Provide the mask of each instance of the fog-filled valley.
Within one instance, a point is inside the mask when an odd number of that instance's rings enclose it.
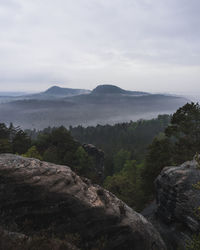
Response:
[[[152,94],[144,92],[132,91],[127,91],[112,85],[100,85],[92,91],[80,89],[72,89],[53,87],[44,92],[36,94],[15,96],[1,96],[0,112],[1,122],[4,122],[8,124],[11,122],[24,128],[32,128],[41,129],[50,126],[59,126],[63,125],[67,127],[80,125],[87,126],[102,124],[113,124],[121,122],[135,121],[139,119],[149,119],[155,117],[160,114],[171,114],[179,107],[187,102],[187,98],[170,95],[158,94]]]
[[[5,94],[0,97],[0,197],[3,201],[0,207],[0,222],[0,248],[4,250],[26,250],[33,249],[42,250],[51,248],[55,250],[67,249],[72,250],[105,250],[116,249],[120,250],[133,249],[136,243],[137,250],[145,249],[150,250],[156,241],[159,250],[175,250],[180,247],[185,250],[200,250],[192,247],[196,243],[198,247],[200,237],[194,238],[189,231],[195,223],[194,234],[200,229],[199,218],[192,211],[200,208],[199,189],[200,176],[199,172],[200,126],[200,106],[185,97],[171,94],[155,94],[147,92],[125,90],[113,85],[99,85],[92,90],[62,88],[55,85],[43,92],[28,94],[14,93],[10,95]],[[179,215],[190,218],[186,226]],[[16,238],[12,237],[13,227],[17,234]],[[140,236],[143,240],[136,241],[135,234]],[[123,233],[125,226],[129,231]],[[12,203],[8,201],[12,195]],[[174,206],[177,212],[174,216]],[[192,201],[194,196],[197,202]],[[142,245],[149,244],[146,248]]]
[[[116,249],[116,243],[119,250],[131,249],[137,243],[137,250],[141,250],[142,242],[134,239],[135,231],[144,239],[144,244],[150,240],[150,245],[146,249],[151,250],[152,242],[155,238],[158,249],[176,250],[180,246],[189,246],[189,250],[200,250],[196,248],[192,248],[193,244],[198,244],[199,237],[193,239],[193,234],[188,231],[194,224],[198,225],[199,216],[192,212],[199,207],[199,182],[200,178],[199,167],[199,156],[198,151],[200,147],[200,133],[199,129],[200,117],[200,107],[198,103],[187,103],[170,115],[160,115],[153,119],[147,120],[141,119],[136,122],[124,122],[113,125],[101,125],[85,127],[80,125],[75,127],[47,127],[41,130],[33,129],[24,129],[8,124],[0,123],[0,172],[1,190],[0,197],[3,201],[0,205],[2,223],[0,227],[0,249],[10,250],[19,249],[27,250],[32,249],[44,250],[46,246],[56,245],[51,249],[92,249]],[[39,100],[35,110],[41,109],[41,104],[47,108],[54,102],[47,100],[43,101]],[[35,105],[35,100],[14,101],[14,103],[25,103],[31,106]],[[152,95],[139,93],[136,98],[145,100]],[[185,226],[182,216],[191,218]],[[86,96],[73,96],[86,102]],[[197,232],[199,226],[195,226],[192,232]],[[101,239],[103,234],[107,237],[106,241]],[[124,224],[128,231],[123,234]],[[116,100],[112,98],[112,103],[117,104]],[[16,232],[13,239],[13,227]],[[62,100],[57,102],[59,108]],[[150,222],[151,230],[147,230]],[[117,237],[114,244],[112,238]],[[166,96],[168,101],[172,96]],[[63,230],[66,235],[63,239]],[[120,233],[120,242],[117,241]],[[98,105],[102,103],[99,98]],[[9,197],[13,197],[11,203]],[[28,240],[26,235],[30,235]]]

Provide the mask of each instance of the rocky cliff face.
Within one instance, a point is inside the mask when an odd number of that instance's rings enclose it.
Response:
[[[155,182],[156,192],[156,203],[144,211],[144,215],[148,217],[157,228],[160,232],[168,245],[168,249],[185,249],[186,245],[190,240],[192,235],[199,233],[200,229],[200,222],[198,214],[200,215],[198,209],[200,206],[200,168],[199,163],[195,160],[186,162],[180,166],[174,167],[165,167],[158,177]]]
[[[162,250],[166,249],[164,243],[155,229],[144,217],[134,211],[112,194],[104,189],[97,185],[92,185],[89,180],[79,177],[66,166],[60,166],[41,161],[8,154],[0,155],[0,224],[5,236],[3,239],[14,235],[24,240],[33,238],[39,235],[45,235],[45,237],[54,237],[58,243],[58,240],[69,239],[69,242],[60,248],[53,248],[54,240],[52,243],[52,249],[76,249],[87,250],[92,249],[123,250]],[[0,248],[4,250],[5,242],[0,238]],[[26,246],[25,242],[22,246]]]
[[[94,170],[96,174],[98,182],[98,183],[102,183],[104,178],[104,162],[105,158],[104,156],[104,152],[93,145],[91,144],[84,144],[82,145],[85,150],[88,154],[93,159],[95,164],[95,168]]]

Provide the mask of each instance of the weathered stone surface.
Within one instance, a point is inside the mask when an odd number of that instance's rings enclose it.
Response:
[[[90,157],[92,157],[94,161],[95,165],[95,171],[97,176],[100,183],[102,183],[104,178],[104,162],[105,158],[104,156],[104,152],[96,147],[92,144],[83,144],[83,147]]]
[[[197,210],[200,205],[200,189],[195,186],[200,180],[200,167],[198,163],[194,160],[192,161],[186,162],[180,166],[174,167],[168,167],[164,168],[160,175],[159,175],[155,181],[156,193],[156,205],[150,207],[143,212],[143,216],[144,215],[151,220],[151,221],[160,232],[163,237],[168,245],[168,249],[185,249],[186,244],[188,243],[192,235],[200,231],[200,221],[197,215]]]
[[[8,154],[0,155],[0,223],[3,228],[9,231],[13,231],[30,237],[41,232],[62,239],[68,235],[72,235],[77,239],[76,246],[86,250],[92,249],[123,250],[148,250],[152,249],[157,250],[162,250],[166,249],[164,244],[160,236],[151,224],[142,216],[134,211],[112,194],[97,185],[92,185],[89,180],[83,179],[72,172],[70,168],[39,161],[35,159],[30,159]]]

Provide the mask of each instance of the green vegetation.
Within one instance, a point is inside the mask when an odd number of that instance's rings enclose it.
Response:
[[[105,153],[105,163],[104,186],[128,204],[137,210],[141,210],[144,206],[154,198],[154,181],[164,166],[176,165],[188,160],[192,159],[196,152],[200,152],[200,107],[198,103],[188,103],[177,110],[172,116],[166,115],[159,115],[156,119],[148,120],[140,120],[136,122],[123,123],[114,125],[108,125],[84,128],[80,126],[74,128],[70,127],[69,132],[65,127],[53,128],[47,128],[42,131],[29,130],[25,132],[18,128],[14,128],[12,124],[8,127],[4,124],[0,124],[0,153],[7,152],[21,154],[27,157],[32,157],[55,163],[69,166],[76,172],[81,175],[89,178],[98,183],[98,176],[95,176],[95,161],[88,154],[81,145],[81,143],[90,143],[102,149]]]
[[[188,160],[190,160],[194,157],[195,153],[200,151],[200,108],[199,104],[191,103],[192,104],[187,103],[187,104],[177,110],[172,116],[170,125],[165,129],[163,136],[159,138],[155,138],[150,146],[147,154],[145,159],[145,163],[142,175],[143,179],[145,193],[149,195],[153,195],[153,182],[164,166],[178,165]]]
[[[135,161],[131,160],[127,160],[123,166],[122,170],[112,176],[108,176],[105,181],[104,184],[105,188],[109,190],[130,206],[137,210],[141,210],[142,209],[144,204],[145,198],[142,188],[141,175],[141,169],[139,165],[137,165]]]
[[[41,160],[42,160],[42,157],[38,151],[36,147],[37,146],[33,146],[24,154],[22,154],[22,156],[30,158],[35,158]]]
[[[168,138],[170,138],[173,149],[172,161],[176,164],[179,164],[190,159],[194,157],[195,153],[199,151],[200,147],[200,107],[198,103],[192,103],[190,104],[188,103],[181,108],[180,107],[172,117],[171,121],[171,125],[166,129],[165,133]]]
[[[113,126],[109,125],[90,127],[85,128],[81,126],[69,129],[75,138],[83,143],[91,143],[102,149],[105,153],[105,176],[104,187],[112,192],[136,210],[141,210],[151,197],[153,193],[153,181],[167,161],[168,154],[164,155],[157,153],[157,144],[153,153],[153,150],[155,142],[151,143],[156,135],[158,141],[164,137],[163,133],[167,126],[169,125],[171,116],[167,115],[159,115],[156,119],[148,120],[140,120],[136,122],[117,124]],[[159,166],[154,166],[154,157],[157,161],[157,157],[161,157],[157,164]],[[152,144],[147,151],[148,145]],[[148,169],[146,166],[148,163]],[[149,171],[144,171],[145,169]]]
[[[48,129],[38,133],[34,140],[25,132],[18,127],[16,129],[12,124],[8,127],[4,124],[0,124],[0,153],[12,153],[21,155],[27,157],[34,158],[58,164],[70,166],[74,171],[81,175],[86,176],[97,181],[94,171],[94,161],[77,141],[75,141],[68,130],[62,126],[58,128]]]
[[[31,140],[23,130],[18,127],[14,127],[11,123],[9,127],[2,123],[0,123],[0,153],[5,153],[24,154],[30,148],[31,144]]]
[[[194,235],[191,241],[188,242],[186,249],[189,250],[199,250],[200,248],[200,234],[196,235]]]
[[[120,198],[136,209],[139,210],[147,203],[153,199],[154,193],[154,180],[165,166],[177,165],[193,158],[196,152],[200,152],[200,107],[198,103],[188,103],[177,110],[171,117],[167,115],[158,116],[157,119],[119,124],[112,126],[108,125],[102,126],[84,128],[80,126],[73,128],[69,128],[75,138],[82,142],[89,142],[94,144],[101,148],[105,151],[106,158],[105,167],[106,178],[104,183],[105,187],[114,193]],[[128,165],[133,167],[127,168]]]
[[[112,125],[98,125],[95,127],[89,127],[85,128],[80,126],[74,128],[70,127],[70,131],[74,138],[83,143],[91,143],[100,148],[105,152],[105,176],[111,176],[117,172],[122,169],[124,162],[118,162],[118,160],[121,161],[120,157],[125,157],[121,155],[129,154],[128,159],[135,160],[139,163],[143,162],[148,146],[152,141],[155,136],[164,131],[170,122],[170,115],[159,115],[158,118],[150,120],[140,120],[136,122],[122,123],[111,126]]]

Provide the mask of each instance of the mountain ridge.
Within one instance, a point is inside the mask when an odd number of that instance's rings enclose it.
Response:
[[[95,88],[92,90],[91,94],[119,94],[136,95],[145,95],[150,94],[146,92],[136,91],[131,91],[123,89],[115,85],[107,84],[102,84],[104,85],[99,85]]]
[[[47,94],[39,94],[13,99],[9,102],[3,103],[0,106],[0,113],[1,121],[9,124],[11,122],[16,125],[26,128],[35,128],[39,129],[51,126],[59,126],[63,125],[67,127],[80,125],[87,126],[95,126],[98,124],[113,124],[123,122],[127,122],[131,120],[135,121],[139,119],[150,119],[160,114],[169,114],[173,112],[190,100],[184,98],[175,96],[158,94],[152,94],[144,92],[124,90],[114,85],[99,85],[91,93],[79,94],[75,88],[75,94],[63,95],[63,89],[56,86],[47,90]]]
[[[69,88],[61,87],[57,85],[52,86],[45,90],[40,92],[29,94],[21,94],[24,92],[20,92],[16,95],[12,95],[13,92],[6,92],[6,96],[2,91],[2,96],[0,91],[0,98],[11,98],[11,102],[13,100],[34,99],[42,99],[42,98],[46,99],[49,97],[50,99],[54,97],[55,98],[64,98],[71,97],[84,94],[99,95],[104,95],[102,94],[109,95],[115,94],[122,95],[138,96],[149,95],[156,95],[167,96],[182,97],[183,99],[183,96],[175,95],[168,93],[161,93],[155,94],[148,92],[141,91],[127,90],[112,84],[98,84],[94,89],[90,90],[89,89]]]
[[[83,89],[69,88],[64,88],[57,86],[53,86],[49,88],[45,91],[43,92],[41,92],[41,94],[50,95],[63,95],[61,96],[70,95],[74,95],[85,94],[90,93],[90,90]]]

